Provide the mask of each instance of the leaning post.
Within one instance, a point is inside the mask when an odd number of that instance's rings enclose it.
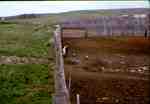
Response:
[[[54,100],[54,104],[70,104],[69,97],[68,88],[67,90],[65,79],[64,67],[64,63],[62,53],[62,45],[61,34],[62,36],[61,32],[61,28],[60,25],[56,25],[56,30],[54,31],[54,35],[55,45],[54,43],[56,58],[56,65],[54,73],[55,79],[54,77],[55,83],[54,81],[55,85],[55,91]]]
[[[150,39],[150,12],[148,15],[148,35]]]

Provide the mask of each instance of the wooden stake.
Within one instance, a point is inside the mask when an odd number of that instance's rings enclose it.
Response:
[[[69,94],[71,90],[71,71],[69,74],[69,86],[68,84]]]
[[[80,104],[80,97],[78,93],[76,96],[77,100],[77,104]]]

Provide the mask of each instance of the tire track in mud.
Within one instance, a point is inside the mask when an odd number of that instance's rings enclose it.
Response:
[[[124,74],[126,73],[122,73],[122,74],[118,72],[119,73],[111,72],[90,72],[82,70],[69,70],[69,67],[68,70],[65,70],[66,76],[66,77],[69,76],[70,71],[72,74],[73,72],[72,77],[73,77],[77,79],[84,78],[90,79],[88,78],[93,79],[94,79],[98,81],[98,80],[105,79],[110,79],[108,78],[114,79],[116,78],[128,80],[132,79],[130,80],[135,80],[148,81],[150,77],[149,78],[149,74],[145,75],[146,74],[142,74],[132,73],[130,76],[128,73]]]

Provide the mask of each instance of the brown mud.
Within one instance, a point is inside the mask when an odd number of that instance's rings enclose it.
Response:
[[[64,58],[66,79],[67,83],[71,72],[71,99],[73,104],[77,101],[75,101],[76,94],[80,94],[80,98],[81,104],[148,104],[150,101],[150,78],[149,80],[150,72],[150,40],[146,39],[142,37],[112,37],[114,38],[108,37],[109,38],[101,37],[103,38],[75,39],[63,39],[63,45],[69,45],[69,51],[67,55],[68,56]]]

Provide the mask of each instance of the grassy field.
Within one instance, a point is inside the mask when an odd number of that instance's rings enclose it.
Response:
[[[0,98],[1,104],[51,104],[52,100],[51,98],[51,94],[53,90],[53,71],[51,68],[51,63],[47,64],[17,64],[5,65],[0,63]],[[48,52],[49,47],[51,46],[47,46],[49,40],[52,35],[51,27],[50,27],[43,25],[39,25],[31,23],[9,22],[0,22],[0,57],[5,56],[16,56],[21,58],[22,57],[30,57],[43,58],[47,59],[50,53],[52,52]]]
[[[40,27],[39,25],[29,24],[23,23],[25,24],[9,22],[7,23],[0,22],[0,55],[7,55],[7,56],[11,55],[22,56],[26,56],[31,57],[29,56],[38,57],[47,57],[48,55],[48,48],[50,48],[46,46],[46,44],[50,38],[52,33],[48,32],[48,29],[52,29],[50,28]]]
[[[34,64],[36,65],[0,65],[0,98],[1,104],[51,104],[51,98],[52,86],[48,85],[53,83],[50,80],[48,84],[48,77],[52,77],[50,76],[48,76],[48,65],[38,65]]]

